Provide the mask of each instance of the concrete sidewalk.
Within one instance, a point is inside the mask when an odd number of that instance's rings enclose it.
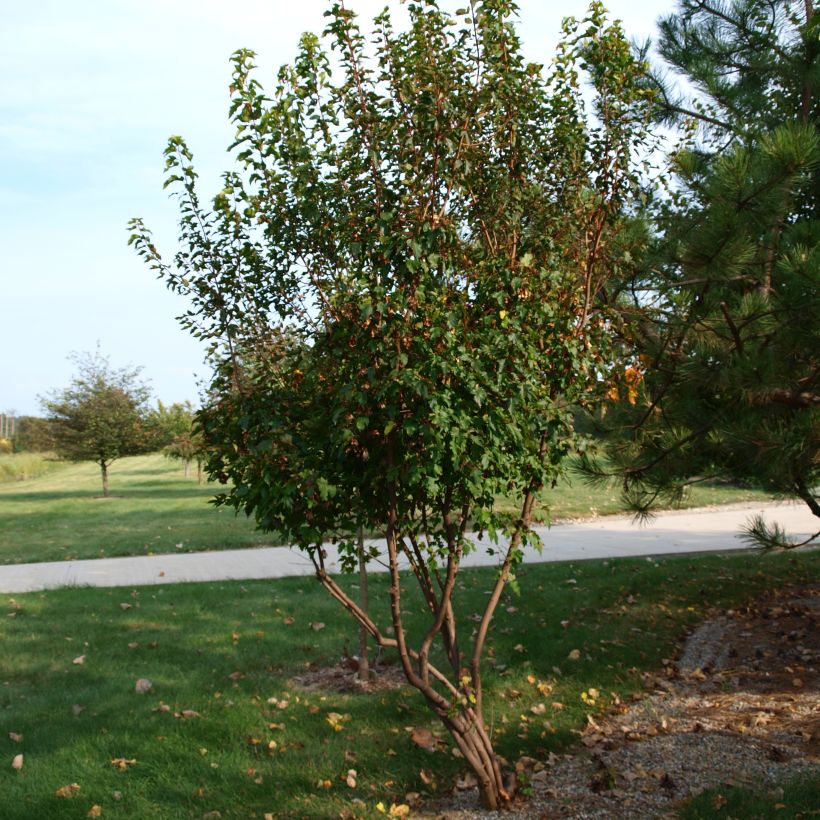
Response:
[[[546,562],[736,550],[749,548],[738,536],[740,528],[752,515],[764,514],[769,521],[778,521],[792,536],[805,538],[817,530],[817,520],[803,503],[735,505],[660,513],[646,525],[636,525],[628,516],[605,516],[591,521],[561,524],[537,530],[543,541],[543,553],[529,547],[525,553],[525,562]],[[308,558],[298,550],[285,547],[261,548],[0,566],[0,593],[16,593],[68,586],[110,587],[209,581],[259,579],[312,574],[313,568]],[[484,566],[496,564],[498,559],[485,553],[486,542],[476,541],[477,549],[464,559],[462,566]],[[326,545],[330,569],[337,566],[337,550],[331,545]],[[384,540],[371,541],[385,554]],[[384,564],[374,563],[373,570],[385,571]]]

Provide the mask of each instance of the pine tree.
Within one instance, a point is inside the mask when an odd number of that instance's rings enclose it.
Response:
[[[604,415],[604,425],[611,439],[610,455],[632,508],[646,514],[657,501],[675,502],[692,482],[718,477],[752,482],[778,495],[802,499],[820,518],[820,294],[820,148],[818,144],[820,16],[809,2],[800,5],[782,0],[682,0],[678,13],[660,22],[659,50],[671,71],[650,76],[658,95],[659,121],[691,131],[687,147],[671,156],[672,184],[655,213],[655,249],[643,271],[621,291],[625,334],[632,355],[622,383],[610,392],[618,401]],[[751,540],[765,546],[795,545],[757,519],[746,531]],[[591,473],[604,475],[595,465],[586,464]]]

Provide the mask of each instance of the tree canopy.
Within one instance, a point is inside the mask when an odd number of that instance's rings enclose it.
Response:
[[[104,498],[109,496],[108,467],[118,458],[150,451],[157,445],[153,430],[148,421],[150,390],[139,378],[140,368],[112,368],[107,357],[97,352],[71,355],[77,370],[69,386],[42,400],[58,454],[65,458],[76,461],[93,460],[100,466]]]
[[[224,175],[224,186],[208,208],[199,199],[191,153],[182,138],[172,137],[167,150],[168,183],[179,199],[181,248],[172,265],[163,261],[144,225],[135,219],[131,241],[169,286],[190,298],[192,307],[180,320],[193,334],[208,341],[216,372],[199,422],[213,451],[206,469],[229,487],[218,500],[254,516],[261,529],[279,531],[309,554],[320,581],[381,645],[397,649],[405,674],[445,725],[477,774],[484,804],[495,807],[510,799],[483,715],[481,661],[490,620],[528,539],[535,495],[559,476],[566,456],[584,446],[573,425],[573,410],[600,395],[612,366],[606,286],[613,274],[630,265],[642,237],[629,213],[636,191],[635,151],[644,144],[647,97],[637,64],[619,26],[608,23],[597,1],[583,20],[568,20],[551,69],[524,61],[514,24],[515,4],[507,0],[483,0],[450,16],[431,0],[408,4],[409,29],[395,29],[388,10],[377,17],[369,40],[344,4],[332,5],[323,39],[305,34],[295,64],[281,68],[271,97],[254,77],[251,51],[234,54],[231,101],[236,169]],[[388,620],[364,612],[336,581],[324,564],[323,540],[338,539],[346,569],[356,567],[358,527],[385,533],[391,582]],[[484,532],[499,558],[497,581],[476,630],[460,636],[453,602],[461,559],[474,546],[465,533],[472,526]],[[428,630],[412,642],[403,625],[401,561],[410,567],[430,612]],[[497,493],[519,498],[519,514],[504,518],[493,509]]]

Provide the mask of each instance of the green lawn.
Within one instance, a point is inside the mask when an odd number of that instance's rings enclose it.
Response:
[[[277,543],[276,536],[256,533],[252,521],[227,509],[216,508],[207,502],[218,489],[212,484],[198,485],[194,476],[185,478],[179,464],[157,454],[118,460],[111,468],[111,499],[101,499],[99,471],[94,463],[60,464],[52,471],[36,478],[0,484],[0,563],[12,563],[229,548]],[[544,495],[543,504],[536,514],[539,519],[547,517],[546,503],[553,519],[618,512],[622,510],[615,490],[595,491],[576,478],[572,483],[564,482]],[[764,493],[727,487],[696,487],[686,503],[691,506],[763,499]],[[509,502],[501,500],[500,507],[511,509]]]
[[[126,589],[66,589],[1,598],[0,639],[0,815],[6,820],[82,818],[97,804],[105,818],[200,818],[218,810],[222,818],[285,817],[338,818],[345,809],[362,818],[378,817],[377,804],[403,803],[407,791],[429,796],[446,791],[465,768],[442,733],[440,750],[427,752],[412,745],[407,727],[439,729],[411,690],[403,689],[375,695],[317,693],[300,690],[290,679],[299,672],[336,661],[347,638],[355,645],[355,629],[323,591],[306,578],[267,582],[197,584]],[[641,688],[641,672],[658,668],[689,624],[704,617],[708,605],[731,606],[779,584],[817,579],[820,554],[742,555],[537,565],[520,572],[525,597],[506,596],[490,633],[487,710],[498,751],[513,762],[521,755],[543,756],[571,745],[590,714]],[[482,607],[493,578],[491,570],[469,570],[461,576],[462,616]],[[373,612],[383,613],[387,578],[372,579]],[[137,678],[151,679],[154,690],[140,696],[134,689]],[[592,708],[580,696],[592,686],[602,693]],[[418,597],[408,594],[404,600],[408,614],[419,611]],[[59,797],[55,791],[72,783],[81,786],[71,797]],[[18,752],[24,755],[22,770],[13,772],[9,763]],[[349,769],[357,770],[354,788],[344,783]],[[410,614],[407,621],[414,632],[422,625]],[[580,661],[567,659],[573,648],[581,651]],[[539,692],[538,683],[554,687],[548,695]]]
[[[114,463],[110,471],[111,498],[102,499],[99,468],[92,463],[62,464],[57,470],[30,480],[0,484],[0,563],[13,563],[242,547],[271,542],[271,538],[255,531],[252,521],[207,503],[216,491],[214,485],[198,485],[195,476],[184,477],[180,464],[155,454],[123,459]]]

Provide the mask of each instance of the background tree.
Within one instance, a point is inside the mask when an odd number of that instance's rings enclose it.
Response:
[[[187,478],[191,462],[195,461],[197,466],[197,482],[201,483],[203,465],[207,457],[207,448],[202,432],[191,427],[188,431],[175,436],[163,449],[164,455],[169,458],[183,461],[184,476]]]
[[[125,368],[117,369],[111,367],[107,358],[98,352],[71,355],[78,371],[68,387],[41,401],[52,429],[58,455],[74,461],[93,460],[100,466],[104,498],[109,496],[108,467],[118,458],[150,451],[155,448],[156,440],[148,422],[150,390],[139,378],[140,369]]]
[[[190,401],[166,405],[161,401],[157,401],[157,405],[149,414],[149,421],[155,432],[158,447],[164,447],[169,444],[178,436],[190,434],[193,428],[195,411]]]
[[[22,452],[56,452],[56,442],[51,422],[47,419],[34,416],[23,416],[16,419],[16,427],[13,442],[15,451]]]
[[[163,262],[143,225],[135,220],[131,242],[169,285],[193,300],[182,324],[209,342],[215,373],[199,422],[213,451],[207,471],[230,487],[218,500],[254,515],[261,529],[280,531],[310,555],[320,582],[381,646],[397,650],[405,675],[444,724],[477,776],[484,805],[497,807],[510,799],[485,721],[481,661],[492,616],[528,542],[535,494],[559,476],[566,456],[583,445],[573,428],[572,409],[597,395],[610,365],[606,305],[600,296],[608,279],[634,248],[623,214],[634,193],[633,151],[643,138],[645,92],[638,87],[639,69],[619,28],[606,24],[601,4],[594,3],[586,20],[568,21],[551,72],[523,60],[513,24],[515,5],[507,0],[485,0],[449,16],[434,2],[408,3],[410,29],[396,32],[387,11],[376,18],[372,42],[367,42],[349,9],[333,4],[325,37],[337,59],[335,70],[318,37],[305,35],[295,64],[281,69],[272,99],[252,76],[253,53],[237,52],[231,93],[238,171],[227,174],[210,210],[199,204],[190,152],[180,137],[167,148],[168,181],[180,198],[182,247],[172,267]],[[389,624],[363,610],[326,569],[321,543],[336,538],[346,570],[356,569],[358,528],[385,533],[390,579]],[[498,575],[479,623],[460,635],[454,599],[461,558],[473,545],[464,535],[471,522],[486,533],[498,557]],[[419,584],[430,618],[425,634],[408,635],[403,618],[401,560]],[[505,519],[494,510],[494,497],[501,492],[520,499],[519,514]],[[591,83],[592,112],[584,109],[583,73]]]
[[[606,425],[613,440],[610,452],[632,506],[643,514],[658,500],[675,501],[691,482],[717,477],[750,482],[783,496],[800,498],[820,518],[820,211],[820,152],[818,144],[820,17],[810,3],[762,0],[719,1],[683,0],[677,14],[661,21],[659,50],[673,74],[652,76],[662,121],[693,131],[687,146],[672,156],[673,185],[656,212],[657,243],[644,272],[623,291],[629,348],[637,352],[614,391],[623,400],[606,414]],[[748,536],[764,546],[787,545],[782,533],[755,519]],[[690,96],[675,90],[681,77]]]

